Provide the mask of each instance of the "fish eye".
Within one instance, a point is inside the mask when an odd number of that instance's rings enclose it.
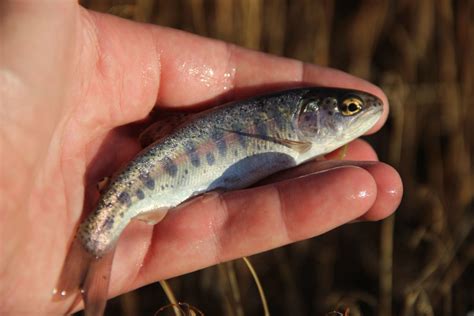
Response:
[[[362,109],[363,101],[356,97],[348,97],[342,101],[340,108],[341,113],[345,116],[351,116],[356,114],[360,112]]]

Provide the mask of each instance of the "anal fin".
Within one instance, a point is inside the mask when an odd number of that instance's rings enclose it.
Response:
[[[160,208],[155,210],[142,213],[141,213],[134,217],[134,219],[142,221],[150,225],[154,225],[161,221],[166,215],[168,212],[169,208]]]

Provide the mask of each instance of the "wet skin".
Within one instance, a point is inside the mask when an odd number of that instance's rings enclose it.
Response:
[[[189,107],[197,104],[202,107],[212,106],[226,99],[248,96],[280,86],[301,83],[357,89],[377,95],[384,101],[385,112],[382,118],[370,132],[376,132],[383,124],[388,112],[387,99],[377,87],[342,72],[255,52],[174,30],[136,23],[84,10],[74,2],[37,6],[35,0],[19,3],[2,2],[1,39],[7,49],[1,59],[2,98],[0,122],[1,174],[0,182],[2,248],[0,266],[0,314],[16,314],[26,312],[43,314],[64,312],[70,305],[69,301],[52,303],[50,292],[57,280],[72,236],[82,213],[89,211],[97,196],[94,185],[104,175],[110,174],[139,150],[137,138],[114,128],[145,118],[155,104],[165,108]],[[403,188],[399,177],[394,169],[378,161],[372,148],[362,141],[351,143],[346,160],[375,161],[320,172],[323,165],[312,164],[303,166],[304,176],[295,179],[290,174],[281,182],[252,189],[208,196],[166,217],[164,221],[153,227],[136,222],[126,230],[117,249],[112,272],[110,297],[160,279],[172,277],[220,262],[259,252],[318,235],[353,220],[378,220],[391,214],[399,204]],[[107,155],[94,159],[103,146],[110,148]]]

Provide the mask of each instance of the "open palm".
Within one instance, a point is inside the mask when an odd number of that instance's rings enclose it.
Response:
[[[89,211],[98,195],[94,185],[104,176],[109,175],[139,150],[137,139],[140,124],[128,124],[145,119],[156,103],[162,108],[211,106],[227,100],[300,83],[356,88],[378,95],[385,102],[385,115],[371,132],[381,127],[387,115],[387,100],[379,89],[364,81],[338,71],[250,51],[220,42],[169,29],[136,23],[88,11],[72,1],[38,7],[34,2],[11,3],[7,1],[3,6],[1,33],[3,45],[0,74],[0,89],[1,201],[0,313],[58,313],[66,311],[70,302],[51,302],[51,295],[81,214]],[[207,196],[184,208],[170,214],[155,227],[133,222],[120,239],[113,265],[110,296],[116,295],[151,282],[185,273],[223,261],[255,253],[320,234],[355,219],[377,220],[391,214],[400,201],[402,189],[398,174],[384,163],[359,163],[333,169],[330,164],[310,164],[286,174],[287,180],[247,190]],[[376,160],[376,155],[366,142],[357,141],[350,145],[346,160]]]

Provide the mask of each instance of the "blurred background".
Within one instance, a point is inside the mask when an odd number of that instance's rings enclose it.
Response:
[[[395,215],[381,222],[347,225],[319,237],[251,257],[264,288],[271,315],[465,315],[474,309],[474,247],[473,156],[474,89],[474,0],[419,0],[362,0],[356,1],[294,0],[81,0],[84,7],[138,21],[167,26],[230,42],[253,49],[340,69],[369,80],[382,87],[389,97],[391,112],[386,127],[368,139],[375,147],[381,160],[390,163],[401,173],[405,188],[403,203]],[[263,315],[262,303],[253,279],[242,259],[172,279],[169,283],[178,300],[194,306],[208,315]],[[106,315],[152,315],[169,303],[160,285],[156,283],[109,301]],[[157,315],[173,315],[173,310],[169,308]]]

